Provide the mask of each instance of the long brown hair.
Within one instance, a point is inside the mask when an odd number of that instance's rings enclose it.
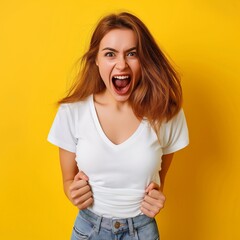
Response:
[[[92,36],[89,49],[84,55],[81,60],[81,69],[76,79],[76,81],[70,89],[66,97],[60,100],[59,103],[69,103],[79,101],[86,99],[89,95],[98,93],[105,90],[105,86],[100,76],[98,68],[95,62],[98,52],[100,43],[103,37],[110,31],[114,29],[130,29],[135,32],[137,39],[137,51],[141,68],[141,79],[131,95],[129,101],[135,114],[139,119],[146,117],[157,134],[161,124],[165,120],[167,121],[177,114],[181,108],[182,102],[182,91],[179,76],[157,44],[150,32],[143,22],[139,18],[129,13],[123,12],[119,14],[112,14],[105,17],[100,20]]]

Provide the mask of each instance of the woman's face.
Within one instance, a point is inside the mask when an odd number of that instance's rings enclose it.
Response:
[[[103,38],[100,43],[98,54],[96,59],[96,63],[98,66],[100,75],[106,87],[106,93],[113,97],[117,101],[123,102],[128,100],[134,87],[135,87],[141,76],[141,69],[139,60],[137,52],[137,38],[135,34],[132,30],[128,29],[114,29],[107,33]]]

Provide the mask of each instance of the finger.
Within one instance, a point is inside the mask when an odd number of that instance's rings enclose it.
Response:
[[[83,187],[72,191],[70,193],[71,198],[74,199],[78,198],[82,196],[88,192],[91,192],[91,189],[89,185],[87,185]]]
[[[92,197],[90,198],[83,203],[77,206],[80,210],[84,209],[90,206],[93,202],[93,198]]]
[[[90,179],[88,177],[83,171],[79,171],[74,178],[74,180],[82,180],[80,179],[87,181]]]
[[[156,214],[160,211],[160,208],[158,206],[154,205],[152,205],[144,201],[143,201],[141,205],[141,207],[147,210]]]
[[[146,189],[146,191],[147,193],[152,190],[154,189],[159,190],[160,188],[160,187],[157,183],[153,182],[151,182]]]
[[[150,190],[148,194],[145,196],[147,196],[157,199],[165,201],[165,199],[166,199],[164,194],[160,191],[155,189],[151,190]]]
[[[70,191],[77,190],[84,187],[85,186],[89,185],[88,184],[85,180],[80,180],[76,181],[72,181],[74,182],[70,185],[69,189]]]
[[[165,199],[155,199],[151,197],[147,196],[145,196],[144,201],[141,203],[145,203],[145,202],[149,204],[151,205],[149,206],[155,206],[159,209],[163,208],[164,207]]]
[[[154,218],[155,217],[157,213],[155,214],[156,213],[149,211],[151,210],[146,209],[143,207],[141,207],[141,209],[142,213],[151,218]]]
[[[75,199],[73,199],[73,202],[75,206],[77,206],[84,203],[86,201],[92,197],[92,192],[90,191],[81,196]]]

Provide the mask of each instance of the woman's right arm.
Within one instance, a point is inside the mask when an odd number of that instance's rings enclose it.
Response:
[[[64,191],[66,195],[72,203],[80,209],[84,209],[91,205],[93,203],[93,199],[91,189],[88,183],[88,178],[85,174],[85,173],[81,171],[79,173],[78,168],[75,159],[76,156],[75,153],[70,152],[61,148],[59,148],[59,154],[62,173],[62,177],[63,181]]]

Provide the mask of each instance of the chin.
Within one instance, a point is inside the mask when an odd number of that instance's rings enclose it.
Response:
[[[115,94],[115,100],[119,102],[125,102],[129,100],[130,95],[125,96],[121,96],[117,95],[117,97]]]
[[[130,97],[130,93],[128,94],[121,95],[117,93],[114,91],[112,94],[113,98],[118,102],[123,102],[121,103],[126,102],[128,101]]]

